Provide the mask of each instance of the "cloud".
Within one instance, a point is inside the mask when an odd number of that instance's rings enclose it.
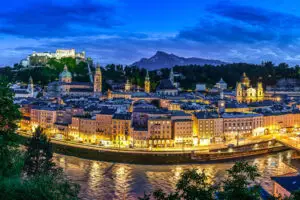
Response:
[[[8,9],[0,8],[0,33],[4,34],[20,36],[31,38],[44,38],[61,37],[87,35],[95,35],[104,29],[111,29],[122,24],[122,22],[115,16],[115,6],[101,1],[84,0],[62,1],[34,1],[30,0],[23,4],[19,1],[14,0],[1,6],[9,7]]]
[[[208,15],[202,17],[197,25],[193,27],[189,27],[184,29],[179,32],[178,37],[180,38],[202,42],[223,42],[246,43],[246,44],[260,42],[274,42],[280,45],[292,42],[298,40],[300,32],[300,17],[292,15],[249,6],[238,5],[227,2],[222,2],[206,8]]]

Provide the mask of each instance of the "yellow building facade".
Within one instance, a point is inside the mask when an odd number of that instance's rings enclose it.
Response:
[[[144,90],[146,93],[150,93],[150,80],[149,75],[147,70],[147,74],[145,78],[144,87],[145,87]]]
[[[250,83],[250,79],[247,77],[246,73],[243,73],[240,82],[237,83],[236,88],[236,98],[237,102],[242,103],[249,103],[263,101],[264,99],[264,91],[263,86],[261,80],[257,83],[257,87],[252,87]]]

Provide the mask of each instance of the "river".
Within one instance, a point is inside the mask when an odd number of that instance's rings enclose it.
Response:
[[[206,173],[214,180],[219,180],[224,177],[226,170],[230,168],[235,163],[233,162],[206,164],[191,164],[169,165],[139,165],[119,163],[113,163],[89,160],[57,154],[55,157],[55,162],[61,167],[62,167],[69,178],[81,186],[80,198],[88,200],[93,199],[107,200],[110,199],[124,199],[128,200],[143,196],[144,191],[152,191],[159,188],[169,191],[174,189],[177,181],[180,177],[181,172],[186,169],[191,168],[195,168],[199,170],[205,169]],[[254,158],[247,160],[252,164],[256,164],[262,176],[258,180],[266,190],[272,190],[272,183],[270,177],[272,176],[296,172],[290,165],[292,151],[287,151],[269,155]]]

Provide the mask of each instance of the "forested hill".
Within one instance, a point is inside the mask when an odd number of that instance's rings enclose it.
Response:
[[[13,68],[8,67],[0,68],[0,73],[7,76],[9,81],[13,82],[16,81],[20,81],[26,83],[31,75],[35,84],[45,85],[53,81],[58,80],[59,74],[63,71],[64,65],[68,65],[68,70],[72,73],[74,81],[89,81],[87,62],[84,61],[76,62],[76,60],[72,58],[67,58],[57,59],[51,58],[46,64],[29,67],[23,67],[17,64],[15,64]]]
[[[228,64],[217,66],[209,65],[199,66],[195,65],[181,66],[174,66],[174,73],[179,75],[176,79],[184,89],[194,89],[197,83],[205,83],[209,86],[212,86],[222,78],[227,82],[229,87],[235,88],[236,82],[240,80],[242,73],[246,72],[251,81],[251,83],[255,85],[259,77],[262,77],[264,85],[274,85],[279,78],[293,78],[300,79],[300,66],[290,67],[284,63],[275,66],[272,62],[267,62],[259,65],[243,63]],[[10,81],[22,81],[26,83],[30,75],[33,77],[34,82],[44,85],[50,82],[58,79],[58,75],[62,71],[64,64],[67,64],[73,75],[73,80],[78,81],[89,81],[87,63],[83,62],[76,64],[75,60],[69,59],[53,60],[48,63],[48,67],[38,67],[30,69],[20,70],[16,70],[16,66],[13,68],[0,68],[1,75],[9,76],[8,77]],[[134,84],[144,87],[144,80],[146,73],[146,69],[133,66],[112,65],[101,66],[104,88],[110,87],[106,83],[107,80],[112,80],[120,83],[124,82],[128,79]],[[151,83],[151,89],[154,90],[161,79],[168,78],[170,71],[168,68],[163,68],[159,70],[154,70],[149,72]]]

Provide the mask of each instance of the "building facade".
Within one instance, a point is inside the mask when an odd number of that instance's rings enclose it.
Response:
[[[261,80],[257,83],[257,87],[255,88],[250,85],[250,81],[246,74],[247,73],[243,73],[240,82],[237,83],[236,88],[236,98],[237,102],[242,103],[249,103],[263,101],[264,99],[264,91],[263,86]]]
[[[149,74],[147,69],[147,73],[145,78],[144,87],[145,87],[144,90],[146,93],[150,93],[150,85],[151,87],[150,83],[150,79]]]
[[[101,72],[100,65],[97,65],[96,70],[94,77],[94,94],[97,95],[101,94],[102,92],[102,74]]]

